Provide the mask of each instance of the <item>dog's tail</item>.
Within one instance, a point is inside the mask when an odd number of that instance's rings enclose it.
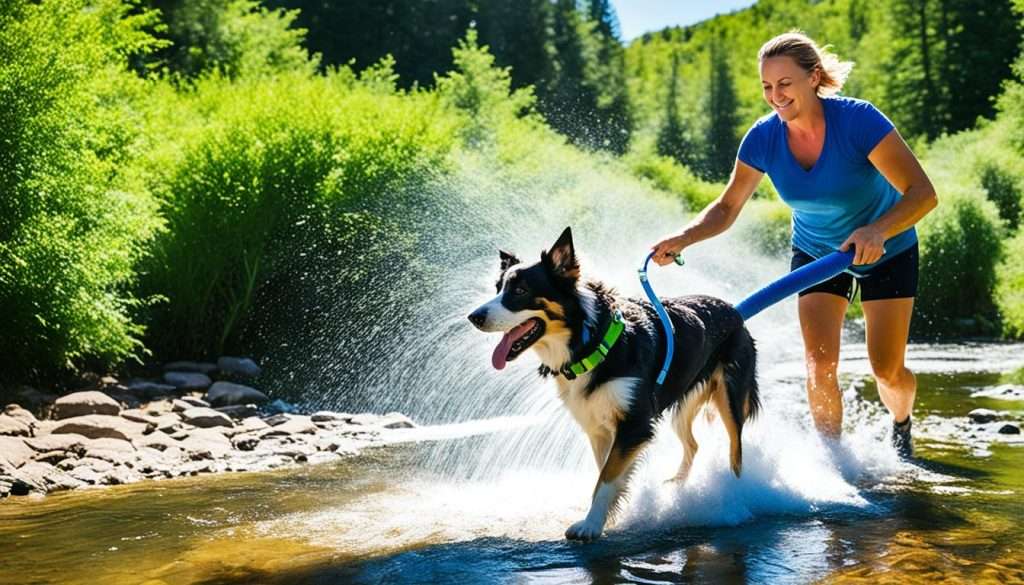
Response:
[[[742,428],[744,422],[756,416],[761,408],[756,371],[757,362],[755,342],[746,327],[739,327],[723,343],[722,361],[725,365],[725,382],[731,410],[738,428]]]

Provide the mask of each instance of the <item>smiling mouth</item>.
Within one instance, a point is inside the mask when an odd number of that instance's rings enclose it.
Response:
[[[782,105],[778,104],[774,104],[776,108],[780,110],[788,108],[794,102],[791,100]]]
[[[532,317],[505,333],[492,355],[492,365],[499,370],[504,368],[507,362],[515,359],[544,335],[545,325],[541,319]]]

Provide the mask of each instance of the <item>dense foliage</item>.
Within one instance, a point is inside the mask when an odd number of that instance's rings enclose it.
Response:
[[[1022,16],[1007,3],[972,0],[860,0],[773,0],[687,28],[666,29],[623,47],[610,1],[576,0],[380,2],[117,0],[10,0],[0,4],[0,276],[0,376],[18,379],[88,366],[109,367],[152,350],[164,359],[215,354],[247,347],[246,326],[261,311],[271,312],[328,255],[357,266],[385,266],[399,257],[409,275],[428,283],[429,269],[415,260],[424,246],[457,245],[458,231],[427,233],[432,211],[451,205],[444,187],[458,169],[475,168],[499,177],[506,191],[549,189],[585,203],[577,176],[567,172],[545,179],[538,169],[577,167],[676,195],[695,211],[719,196],[744,128],[765,112],[754,55],[761,41],[797,26],[858,63],[845,93],[874,100],[908,137],[939,190],[940,207],[920,224],[923,269],[917,335],[1024,335],[1024,241],[1020,234],[1024,187],[1024,58],[1018,57]],[[789,215],[766,179],[745,213],[744,236],[770,254],[786,253]],[[379,277],[367,270],[336,286],[355,299]]]

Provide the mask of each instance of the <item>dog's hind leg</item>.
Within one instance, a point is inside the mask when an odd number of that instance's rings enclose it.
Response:
[[[637,457],[649,440],[649,436],[638,441],[636,437],[625,438],[620,434],[613,445],[605,462],[594,490],[591,507],[586,518],[570,526],[565,533],[568,539],[589,541],[599,537],[610,515],[615,512],[626,487],[629,478],[636,463]]]
[[[676,411],[673,420],[673,427],[682,444],[683,450],[683,459],[676,475],[668,481],[684,482],[688,476],[694,459],[699,447],[692,433],[692,425],[694,420],[707,399],[707,393],[705,388],[695,388],[690,394],[680,405]]]
[[[726,383],[718,383],[711,394],[711,399],[717,408],[730,440],[730,466],[736,477],[740,477],[742,466],[742,449],[741,434],[742,428],[741,424],[742,419],[734,415],[729,398],[729,392]],[[716,374],[720,376],[722,368],[716,369]]]

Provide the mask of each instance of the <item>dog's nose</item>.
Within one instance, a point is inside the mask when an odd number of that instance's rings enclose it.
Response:
[[[478,328],[482,328],[486,320],[487,312],[485,309],[478,309],[470,314],[467,318]]]

